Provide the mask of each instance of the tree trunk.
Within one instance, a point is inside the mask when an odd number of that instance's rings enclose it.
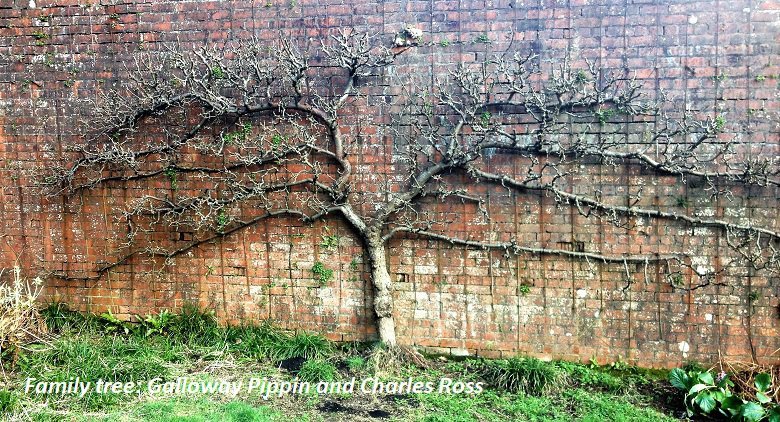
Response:
[[[381,239],[369,239],[367,246],[371,268],[371,274],[374,291],[374,308],[377,318],[377,323],[380,340],[385,344],[389,346],[396,346],[395,326],[392,313],[393,308],[392,285],[387,265],[386,256],[386,249],[384,244]]]

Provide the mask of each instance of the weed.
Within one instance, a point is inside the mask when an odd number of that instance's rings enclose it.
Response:
[[[215,65],[210,69],[211,71],[211,76],[215,79],[223,79],[227,76],[226,75],[223,69],[219,65]]]
[[[486,111],[480,115],[480,121],[479,123],[481,127],[485,128],[489,127],[491,118],[492,116],[490,112]]]
[[[91,325],[91,329],[95,327],[95,320],[69,308],[67,304],[60,302],[52,303],[43,308],[40,312],[49,330],[56,333],[61,333],[70,330],[84,329]]]
[[[586,73],[583,69],[580,69],[576,72],[575,77],[575,82],[579,84],[583,84],[589,81],[589,79]]]
[[[146,315],[143,319],[139,318],[141,329],[146,337],[157,334],[166,334],[177,321],[177,316],[166,310],[162,310],[158,315]]]
[[[724,129],[726,124],[726,120],[724,116],[720,115],[716,116],[712,123],[712,129],[715,133],[719,133],[723,132]]]
[[[303,381],[313,382],[326,381],[332,381],[336,379],[337,371],[335,366],[326,360],[316,359],[307,360],[301,367],[297,374],[298,377]]]
[[[322,235],[322,240],[320,244],[323,248],[330,249],[338,247],[340,239],[340,236],[336,234],[332,234],[334,235]]]
[[[37,350],[20,356],[19,365],[22,377],[31,377],[39,381],[67,381],[78,377],[83,380],[96,380],[115,381],[142,380],[169,376],[170,372],[165,362],[181,360],[182,355],[181,350],[164,341],[151,342],[142,338],[132,337],[106,336],[101,338],[77,337],[64,337],[58,340],[50,347]],[[120,396],[112,394],[99,394],[91,391],[83,399],[79,399],[77,403],[91,409],[97,409],[116,403]]]
[[[8,414],[12,412],[16,407],[18,402],[18,398],[13,392],[5,390],[0,390],[0,414]]]
[[[568,378],[578,385],[581,386],[608,392],[617,392],[627,387],[627,383],[621,378],[603,371],[599,366],[589,367],[575,363],[561,361],[556,363],[557,366],[567,373]]]
[[[217,232],[223,232],[226,227],[229,223],[230,221],[230,217],[224,210],[220,210],[217,215],[216,220],[216,228]]]
[[[531,290],[531,286],[527,284],[521,284],[518,289],[519,293],[523,296],[525,296],[529,294]]]
[[[712,76],[713,81],[720,82],[722,82],[728,79],[729,78],[728,74],[722,73],[715,75]]]
[[[474,40],[473,42],[476,43],[486,44],[490,44],[491,42],[490,37],[489,39],[488,35],[483,33],[483,34],[478,35]]]
[[[294,358],[316,359],[325,357],[331,353],[333,349],[331,343],[321,336],[307,333],[299,333],[294,336],[287,338],[281,337],[276,339],[267,346],[267,356],[272,359],[278,361]]]
[[[325,286],[333,277],[334,271],[325,267],[323,263],[318,260],[313,266],[311,270],[316,280],[320,286]]]
[[[39,46],[45,45],[45,41],[49,38],[49,35],[41,31],[36,31],[32,33],[33,38],[36,40],[35,44]]]
[[[750,303],[754,303],[760,299],[760,293],[757,291],[751,291],[748,295],[748,302]]]
[[[170,183],[170,186],[172,190],[177,190],[178,184],[177,185],[178,179],[178,171],[176,168],[172,167],[168,167],[164,172],[165,175],[168,179]]]
[[[552,364],[541,361],[535,358],[513,358],[506,360],[487,361],[482,365],[481,374],[486,381],[492,385],[513,392],[521,391],[527,394],[536,395],[546,395],[563,387],[568,382],[565,374],[561,369]]]
[[[190,304],[185,304],[182,308],[181,312],[177,317],[169,326],[169,330],[171,337],[179,342],[203,345],[219,344],[222,340],[222,333],[215,317],[213,311],[202,311],[196,305]]]
[[[345,362],[348,369],[353,372],[359,372],[366,368],[367,363],[364,357],[358,356],[350,356]]]
[[[600,124],[604,124],[608,122],[611,117],[615,114],[615,111],[611,109],[600,109],[594,112],[595,116],[598,120]]]
[[[235,143],[239,141],[245,141],[251,133],[252,129],[251,123],[247,122],[241,125],[240,129],[226,133],[223,137],[225,144],[230,145]]]
[[[102,322],[104,326],[104,330],[109,333],[115,332],[119,332],[125,334],[129,334],[134,331],[135,331],[136,327],[131,323],[127,321],[123,321],[114,316],[110,309],[107,312],[100,314],[98,318],[100,322]]]
[[[359,266],[359,262],[358,258],[352,258],[349,265],[349,270],[354,272],[358,271]]]
[[[10,282],[0,285],[0,357],[0,365],[5,357],[10,357],[12,366],[17,358],[21,347],[31,341],[39,339],[41,335],[47,332],[45,320],[38,311],[35,302],[42,290],[42,281],[39,277],[31,281],[23,278],[19,267],[14,267],[11,273],[11,278]],[[0,277],[4,272],[0,270]]]
[[[676,204],[676,206],[685,208],[689,206],[689,202],[687,198],[683,196],[680,196],[675,198]]]
[[[448,47],[450,44],[451,46],[451,41],[447,39],[443,39],[439,42],[439,46],[444,47]]]
[[[755,81],[758,82],[762,82],[766,80],[768,78],[764,75],[758,75],[755,77]]]

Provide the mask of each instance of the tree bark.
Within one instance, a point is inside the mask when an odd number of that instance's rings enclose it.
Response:
[[[374,288],[374,308],[377,319],[377,324],[380,341],[389,346],[394,346],[397,344],[396,339],[395,326],[393,316],[393,308],[392,285],[386,259],[386,248],[384,242],[379,238],[369,238],[367,244],[367,246],[371,268],[372,283]]]

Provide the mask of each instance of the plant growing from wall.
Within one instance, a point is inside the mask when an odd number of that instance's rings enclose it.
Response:
[[[431,78],[429,74],[403,75],[390,71],[411,47],[390,47],[364,34],[342,28],[315,48],[283,40],[272,46],[253,40],[192,49],[174,45],[164,51],[141,51],[134,56],[135,69],[114,88],[102,87],[92,102],[89,134],[68,162],[39,178],[48,195],[73,195],[96,186],[153,181],[166,176],[165,169],[176,168],[176,197],[144,191],[120,213],[129,228],[122,256],[87,276],[56,272],[65,279],[95,279],[138,255],[166,260],[271,218],[296,218],[308,224],[327,218],[343,218],[363,245],[373,288],[373,305],[382,342],[396,345],[392,284],[387,256],[388,243],[401,237],[440,242],[462,248],[501,251],[505,256],[542,255],[582,261],[592,268],[609,265],[623,274],[628,287],[633,280],[665,281],[680,289],[695,289],[718,283],[733,270],[779,271],[778,231],[751,218],[723,219],[689,215],[676,204],[651,204],[636,185],[622,200],[604,196],[596,184],[589,184],[594,166],[622,169],[639,166],[649,175],[675,178],[690,190],[700,190],[715,198],[728,197],[735,186],[771,190],[780,186],[777,156],[744,154],[742,139],[728,135],[726,118],[697,114],[663,96],[648,98],[631,73],[607,71],[590,62],[563,57],[550,65],[531,52],[512,51],[475,63],[454,63],[445,77]],[[490,202],[506,191],[552,203],[559,209],[605,227],[637,234],[639,220],[660,220],[685,232],[700,227],[720,233],[721,245],[734,256],[716,269],[692,263],[690,250],[678,245],[660,246],[643,254],[613,253],[608,245],[593,242],[578,248],[556,248],[509,233],[494,236],[488,231],[467,234],[451,231],[453,219],[464,218],[470,223],[490,221],[500,211]],[[383,135],[393,141],[392,189],[377,195],[359,185],[354,173],[360,142],[379,142]],[[195,233],[190,243],[151,247],[148,240],[161,226]],[[468,211],[454,217],[435,211],[441,202]],[[355,136],[358,126],[374,126],[382,136]],[[489,165],[497,155],[512,166]],[[316,277],[331,279],[321,262]],[[143,137],[146,128],[164,136]],[[626,143],[628,131],[640,136]],[[378,95],[391,85],[393,95]],[[571,180],[579,175],[584,182],[576,186]]]

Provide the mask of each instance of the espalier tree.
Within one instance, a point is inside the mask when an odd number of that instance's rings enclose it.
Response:
[[[382,342],[396,344],[391,276],[387,256],[388,241],[400,237],[435,240],[464,248],[499,250],[506,254],[548,255],[586,262],[592,272],[599,266],[612,266],[624,273],[627,287],[633,278],[662,278],[678,288],[694,289],[718,283],[731,270],[778,271],[778,232],[749,218],[731,220],[686,214],[685,207],[647,205],[641,185],[621,197],[603,194],[596,184],[571,185],[572,176],[586,176],[602,165],[614,171],[637,165],[650,177],[665,176],[681,187],[700,190],[713,201],[731,196],[733,188],[777,189],[778,159],[776,155],[746,154],[747,144],[724,133],[725,119],[718,115],[701,115],[674,104],[662,94],[646,97],[631,72],[608,72],[587,61],[562,57],[556,62],[541,61],[535,54],[508,52],[474,63],[453,63],[447,71],[434,75],[401,70],[400,60],[419,53],[408,39],[389,49],[365,34],[344,30],[315,46],[301,47],[292,42],[238,41],[191,50],[174,45],[163,51],[138,52],[116,85],[107,84],[90,100],[84,141],[70,149],[70,160],[39,178],[48,195],[69,195],[104,185],[131,186],[138,195],[120,212],[128,232],[122,255],[83,278],[97,278],[136,255],[170,259],[200,245],[276,217],[295,217],[306,223],[337,217],[346,221],[365,248],[373,290],[373,305]],[[519,236],[495,236],[488,231],[454,234],[447,230],[448,216],[434,211],[437,203],[473,208],[472,219],[489,221],[495,212],[486,196],[492,190],[552,199],[558,210],[636,234],[654,218],[687,231],[701,226],[717,232],[732,256],[717,267],[696,262],[689,247],[665,246],[646,254],[604,253],[605,246],[596,242],[558,249],[523,242]],[[354,175],[358,144],[382,142],[384,136],[393,140],[391,188],[377,195],[367,192]],[[161,230],[191,233],[181,245],[168,248],[151,241],[150,233]],[[59,273],[60,278],[80,278],[75,274]],[[498,160],[512,165],[489,165]]]

